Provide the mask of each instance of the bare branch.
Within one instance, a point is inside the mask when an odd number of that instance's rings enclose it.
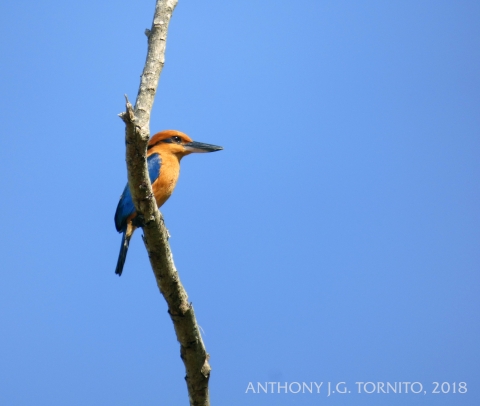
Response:
[[[143,218],[144,241],[158,286],[168,305],[168,311],[173,322],[177,338],[181,346],[181,357],[185,364],[187,385],[191,406],[209,406],[208,383],[211,369],[208,360],[208,356],[196,321],[193,308],[183,287],[173,261],[173,257],[168,242],[168,233],[164,225],[163,217],[159,211],[154,198],[147,170],[146,151],[148,140],[150,136],[149,125],[153,103],[164,61],[167,33],[169,22],[178,0],[157,0],[152,26],[148,33],[148,52],[134,109],[126,98],[126,112],[119,115],[126,124],[126,156],[129,185],[138,216]]]

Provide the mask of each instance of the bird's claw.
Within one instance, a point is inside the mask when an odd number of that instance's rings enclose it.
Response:
[[[137,214],[132,220],[132,225],[138,228],[143,228],[145,225],[145,220],[143,215],[139,214]]]

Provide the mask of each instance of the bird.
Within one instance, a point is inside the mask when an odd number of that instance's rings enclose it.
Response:
[[[147,163],[149,176],[153,192],[158,208],[160,208],[168,199],[171,195],[176,185],[179,176],[180,166],[180,162],[183,157],[192,153],[203,153],[223,150],[223,147],[194,141],[186,134],[176,130],[165,130],[155,134],[150,139],[147,146]],[[116,209],[114,218],[116,229],[119,233],[122,233],[122,240],[115,273],[120,276],[122,275],[130,240],[136,228],[135,221],[137,214],[132,198],[128,182],[127,182]]]

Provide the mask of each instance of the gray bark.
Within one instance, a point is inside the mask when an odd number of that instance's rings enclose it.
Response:
[[[143,220],[144,241],[157,284],[168,305],[168,312],[173,322],[176,335],[181,347],[180,353],[186,369],[186,380],[191,406],[206,406],[210,404],[209,400],[208,383],[211,369],[208,362],[209,356],[206,351],[192,307],[174,264],[172,253],[168,241],[168,233],[165,227],[163,217],[159,211],[153,194],[148,174],[146,157],[147,145],[150,135],[149,126],[151,110],[164,62],[168,26],[174,9],[179,0],[157,0],[154,17],[151,29],[145,31],[148,38],[148,52],[134,109],[128,100],[126,100],[126,112],[119,114],[126,125],[126,158],[129,184],[134,204],[139,218]]]

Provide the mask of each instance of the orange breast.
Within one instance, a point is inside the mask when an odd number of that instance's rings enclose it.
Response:
[[[179,175],[180,166],[178,158],[175,155],[167,153],[159,148],[157,151],[156,148],[150,153],[159,153],[161,158],[160,176],[155,181],[152,185],[153,192],[157,202],[157,206],[161,207],[172,194],[177,182]]]

